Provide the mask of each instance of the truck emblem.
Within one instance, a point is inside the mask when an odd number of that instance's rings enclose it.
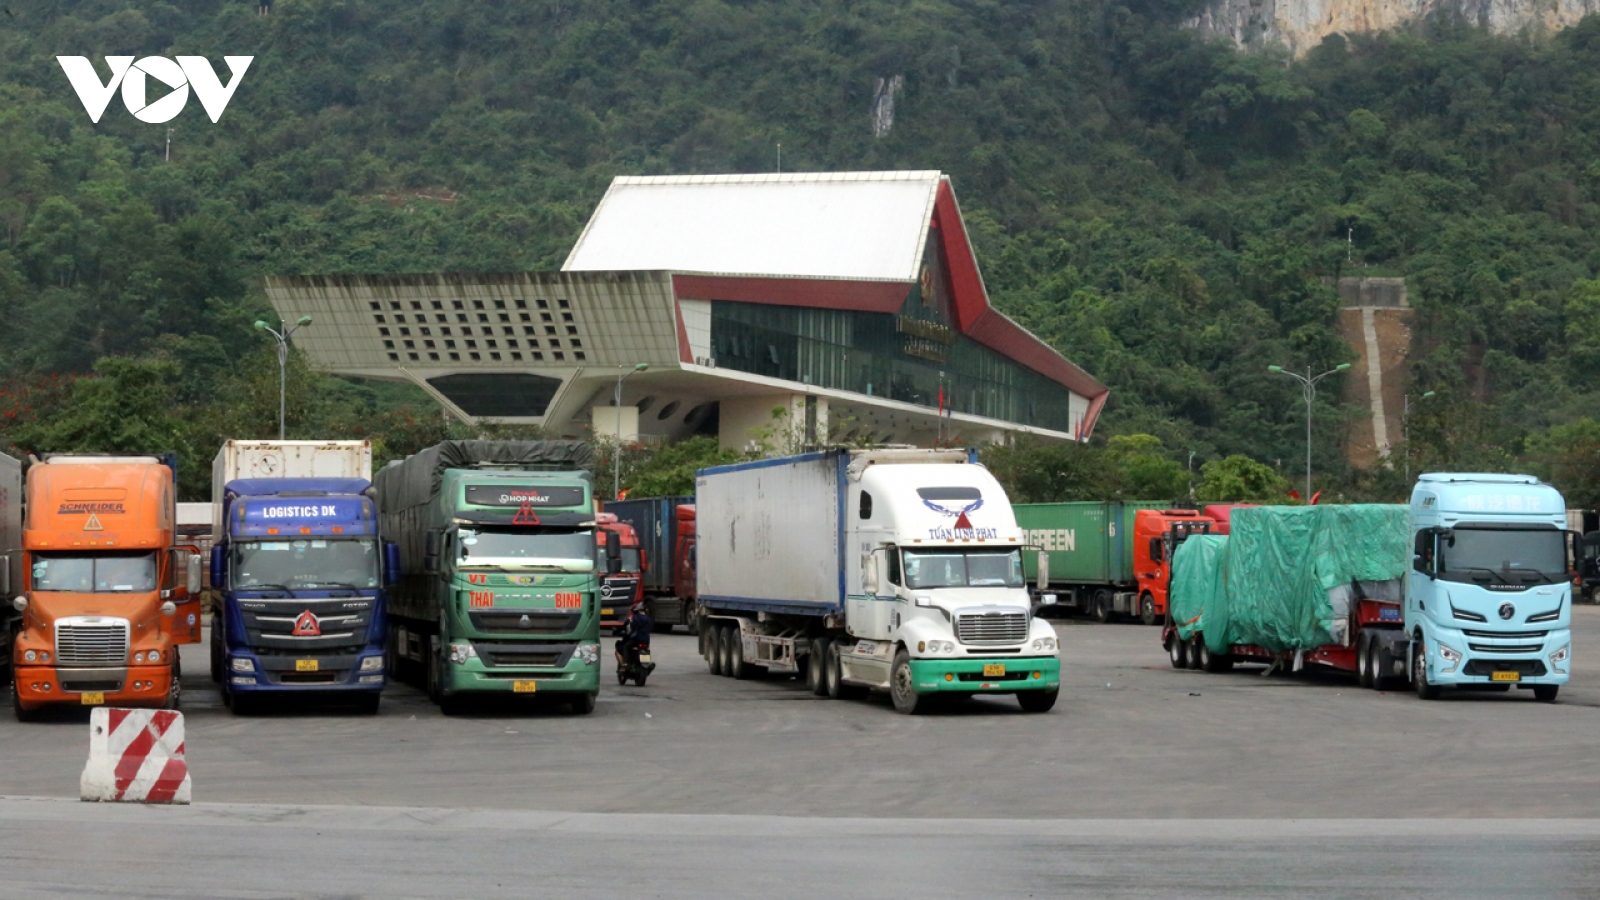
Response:
[[[1515,606],[1508,602],[1502,604],[1498,610],[1499,617],[1505,620],[1510,620],[1515,614]]]
[[[536,526],[540,524],[540,520],[535,512],[531,503],[527,501],[524,501],[513,518],[513,524],[518,525],[531,525]]]
[[[956,510],[947,508],[927,499],[923,499],[924,505],[930,509],[946,516],[956,517],[956,521],[953,527],[956,529],[969,530],[973,528],[967,516],[969,512],[975,511],[984,504],[982,496],[963,508]]]
[[[534,577],[525,575],[511,575],[506,578],[513,584],[525,586],[530,585],[534,583]]]
[[[530,617],[525,614],[520,617],[518,624],[519,628],[524,629],[530,629],[532,624]]]
[[[317,618],[310,610],[306,610],[296,619],[292,635],[299,637],[308,637],[321,636],[322,632]]]
[[[90,513],[83,529],[85,531],[100,531],[105,530],[96,513]]]

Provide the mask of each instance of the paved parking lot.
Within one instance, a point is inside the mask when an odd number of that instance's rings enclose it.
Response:
[[[607,686],[592,717],[526,707],[446,719],[413,687],[392,686],[377,717],[361,717],[333,707],[240,718],[227,713],[204,673],[204,644],[187,649],[185,706],[196,802],[399,806],[595,812],[963,818],[1583,817],[1600,812],[1600,784],[1592,762],[1600,736],[1600,651],[1600,608],[1581,607],[1576,618],[1577,676],[1556,705],[1537,704],[1527,693],[1458,695],[1426,704],[1407,692],[1378,695],[1337,677],[1210,674],[1170,669],[1153,627],[1058,621],[1066,647],[1061,703],[1048,715],[1024,715],[1010,698],[982,698],[926,717],[897,716],[884,696],[858,702],[816,699],[788,678],[737,682],[708,675],[689,636],[657,637],[658,672],[645,688]],[[75,710],[48,723],[24,726],[0,717],[0,795],[74,797],[87,746],[86,714]]]

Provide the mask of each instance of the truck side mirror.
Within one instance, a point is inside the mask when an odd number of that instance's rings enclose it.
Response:
[[[197,553],[189,552],[186,555],[186,570],[187,580],[186,587],[188,594],[192,597],[198,597],[203,589],[203,575],[200,557]]]
[[[607,531],[605,548],[606,552],[607,574],[612,575],[619,574],[622,570],[622,552],[620,535],[613,531]]]
[[[433,574],[440,571],[439,560],[439,552],[442,541],[440,532],[435,530],[426,532],[423,568],[426,573]]]
[[[210,551],[210,577],[212,588],[221,589],[226,583],[225,560],[225,547],[221,545],[214,545]]]
[[[1037,554],[1036,565],[1036,588],[1042,594],[1050,584],[1049,571],[1049,552],[1040,549]]]
[[[863,593],[870,595],[877,595],[879,583],[877,560],[876,554],[870,552],[862,555],[861,560],[861,577]]]
[[[384,583],[386,587],[392,587],[400,583],[402,574],[400,550],[397,543],[390,541],[383,541]]]

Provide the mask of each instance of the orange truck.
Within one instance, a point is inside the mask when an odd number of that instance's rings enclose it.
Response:
[[[643,599],[642,582],[644,564],[638,534],[630,523],[619,521],[618,515],[608,512],[600,512],[595,517],[597,572],[605,572],[608,541],[618,541],[621,551],[621,572],[601,575],[601,627],[619,629],[634,603]]]
[[[180,696],[179,644],[199,642],[201,562],[196,548],[175,543],[175,465],[153,457],[50,455],[26,471],[22,593],[12,602],[22,619],[13,648],[13,706],[20,721],[35,719],[43,707],[60,704],[177,708]]]
[[[1215,520],[1194,510],[1180,509],[1142,509],[1136,513],[1133,548],[1138,597],[1138,614],[1145,625],[1154,625],[1164,622],[1168,609],[1171,558],[1173,550],[1188,536],[1213,532],[1217,524]]]

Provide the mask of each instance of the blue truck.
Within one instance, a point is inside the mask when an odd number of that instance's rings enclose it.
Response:
[[[1420,698],[1437,699],[1443,687],[1531,690],[1536,699],[1552,703],[1571,673],[1571,589],[1568,558],[1572,551],[1564,501],[1557,489],[1527,475],[1460,473],[1424,473],[1413,488],[1410,506],[1412,565],[1405,598],[1404,627],[1410,639],[1409,665],[1412,684]]]
[[[377,505],[371,482],[361,477],[293,477],[303,471],[370,471],[370,449],[365,442],[229,442],[225,445],[214,470],[214,537],[210,568],[213,604],[210,643],[212,677],[219,682],[225,704],[236,713],[246,713],[265,697],[343,696],[365,713],[377,713],[385,681],[386,589],[400,573],[398,546],[381,540]],[[291,477],[227,478],[239,472],[287,472]]]

